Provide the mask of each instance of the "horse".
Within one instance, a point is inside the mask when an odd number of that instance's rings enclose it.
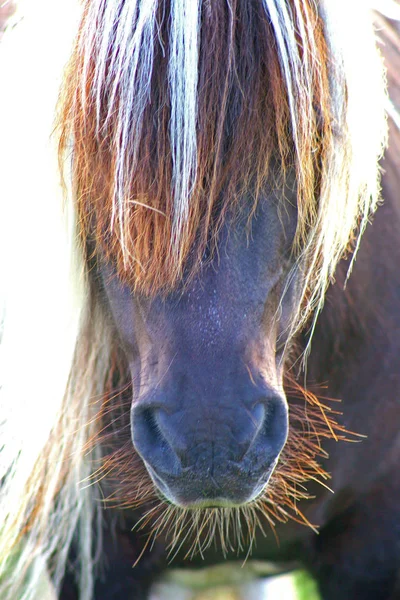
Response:
[[[154,583],[169,577],[194,577],[218,565],[244,579],[256,563],[278,574],[302,564],[316,579],[323,599],[396,599],[400,595],[398,394],[400,366],[399,227],[400,139],[395,122],[395,67],[388,67],[394,105],[388,101],[383,64],[374,39],[380,34],[392,65],[398,61],[398,35],[382,17],[376,34],[365,3],[300,0],[68,0],[34,7],[1,46],[1,112],[4,118],[0,148],[2,194],[0,228],[1,260],[0,595],[5,600],[42,598],[44,581],[58,600],[150,599]],[[387,140],[386,111],[390,114],[390,147],[379,165]]]

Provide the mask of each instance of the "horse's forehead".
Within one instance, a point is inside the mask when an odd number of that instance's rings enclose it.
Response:
[[[139,297],[139,302],[147,308],[148,313],[161,316],[167,312],[177,319],[190,320],[194,315],[201,321],[213,321],[213,327],[218,328],[234,313],[241,309],[240,316],[242,320],[247,318],[246,309],[263,302],[268,289],[290,262],[290,251],[296,225],[296,214],[294,208],[285,211],[282,217],[276,198],[266,198],[258,207],[254,215],[245,215],[239,220],[228,218],[220,231],[217,250],[210,259],[206,260],[194,278],[188,283],[183,280],[176,290],[165,297],[157,296],[153,298]]]

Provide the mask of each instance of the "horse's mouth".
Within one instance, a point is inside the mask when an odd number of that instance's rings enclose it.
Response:
[[[239,508],[252,504],[263,494],[278,461],[275,461],[268,471],[262,475],[255,484],[238,479],[235,483],[228,488],[219,484],[211,475],[206,479],[196,479],[193,474],[190,479],[181,481],[178,478],[171,482],[167,482],[155,472],[151,466],[146,464],[146,468],[161,499],[169,504],[182,509],[198,511],[204,509]]]

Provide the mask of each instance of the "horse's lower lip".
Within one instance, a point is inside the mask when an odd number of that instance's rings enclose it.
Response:
[[[239,508],[254,502],[262,493],[266,486],[273,469],[254,485],[248,485],[240,484],[240,489],[225,493],[220,487],[214,488],[205,481],[204,488],[199,491],[199,487],[192,489],[189,482],[180,486],[175,482],[170,485],[161,477],[147,464],[147,468],[155,486],[167,502],[181,508],[197,510],[201,509],[224,508]]]
[[[216,498],[212,500],[200,500],[190,503],[184,505],[180,504],[183,508],[195,510],[204,509],[232,508],[238,508],[247,504],[247,502],[243,503],[236,503],[231,501],[224,498]]]

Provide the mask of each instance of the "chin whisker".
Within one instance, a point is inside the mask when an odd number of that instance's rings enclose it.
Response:
[[[131,393],[131,386],[120,385],[121,394],[115,393],[104,399],[97,439],[92,438],[87,450],[100,444],[105,450],[97,467],[87,479],[91,483],[97,483],[104,487],[103,505],[121,510],[140,510],[134,528],[147,536],[146,548],[151,547],[161,536],[165,541],[170,562],[183,550],[183,557],[192,559],[197,554],[203,558],[212,544],[226,557],[229,553],[235,553],[246,562],[251,554],[258,535],[268,536],[267,525],[280,545],[276,528],[278,523],[286,523],[291,520],[316,530],[316,526],[308,519],[306,512],[308,499],[313,498],[308,489],[308,483],[316,483],[331,492],[328,482],[331,477],[319,461],[328,458],[322,446],[324,439],[353,441],[354,434],[335,421],[341,415],[328,404],[337,400],[318,396],[309,390],[305,390],[292,378],[284,383],[289,402],[289,435],[278,464],[262,494],[250,504],[238,508],[228,507],[199,509],[193,510],[172,505],[159,495],[141,459],[136,453],[131,440],[129,411],[131,403],[126,396]]]

